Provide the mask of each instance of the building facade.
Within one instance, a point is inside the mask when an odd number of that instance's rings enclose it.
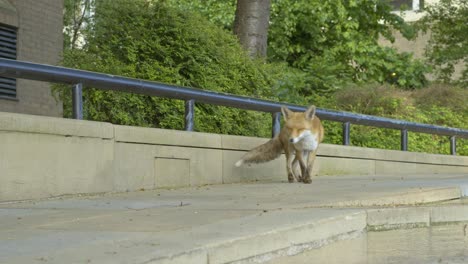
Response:
[[[393,0],[389,2],[394,7],[394,12],[402,17],[406,22],[411,23],[415,22],[422,18],[426,14],[420,10],[426,5],[430,5],[435,4],[439,2],[439,0]],[[394,32],[395,42],[391,44],[388,40],[382,39],[380,40],[380,44],[394,47],[401,52],[408,52],[413,53],[415,58],[424,58],[425,49],[429,40],[430,36],[429,34],[420,34],[413,40],[407,40],[397,31]]]
[[[44,64],[57,65],[60,61],[63,49],[63,0],[0,0],[0,57]],[[62,116],[63,109],[62,104],[54,98],[51,92],[50,84],[41,82],[17,79],[4,78],[0,76],[0,111],[52,116]]]
[[[425,59],[425,50],[431,37],[430,32],[423,34],[421,31],[416,38],[412,40],[409,40],[403,37],[398,31],[394,31],[395,41],[392,43],[386,39],[380,38],[379,43],[384,46],[394,47],[400,52],[404,52],[413,53],[414,57],[418,59]],[[422,10],[424,6],[428,6],[438,4],[440,0],[394,0],[390,2],[393,6],[395,10],[394,12],[402,17],[406,22],[411,23],[415,22],[422,18],[425,14]],[[464,65],[463,61],[455,65],[454,73],[452,78],[456,79],[461,76]],[[430,80],[434,80],[436,77],[429,73],[426,77]],[[403,11],[399,10],[401,6],[404,6]]]

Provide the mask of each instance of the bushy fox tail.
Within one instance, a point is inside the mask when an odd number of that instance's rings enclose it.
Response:
[[[245,154],[240,160],[235,163],[235,166],[238,167],[244,164],[257,163],[261,163],[273,160],[277,158],[281,155],[283,149],[282,144],[278,137],[275,137],[267,142],[254,148]]]

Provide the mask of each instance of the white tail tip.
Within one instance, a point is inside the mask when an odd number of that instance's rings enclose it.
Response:
[[[239,167],[243,165],[244,161],[242,159],[240,160],[235,163],[236,168],[237,167]]]

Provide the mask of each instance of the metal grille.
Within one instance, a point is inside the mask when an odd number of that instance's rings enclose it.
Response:
[[[16,29],[0,25],[0,58],[12,59],[16,60],[17,36]],[[16,98],[16,79],[3,77],[0,76],[0,97],[7,98]]]

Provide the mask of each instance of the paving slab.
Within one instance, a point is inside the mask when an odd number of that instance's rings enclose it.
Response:
[[[461,187],[468,184],[468,175],[423,175],[407,177],[380,176],[339,176],[315,177],[312,184],[266,183],[231,184],[196,187],[171,190],[160,190],[107,194],[91,196],[73,196],[50,199],[0,204],[0,263],[219,263],[240,262],[255,259],[260,262],[269,259],[269,252],[298,251],[312,247],[317,247],[364,232],[369,224],[369,212],[373,212],[371,218],[375,225],[392,224],[430,221],[431,215],[438,221],[459,221],[468,220],[468,211],[464,203],[447,203],[447,207],[436,209],[429,207],[422,210],[417,205],[460,198],[462,194]],[[380,209],[395,209],[402,217],[390,217],[388,223],[384,213],[375,213]],[[452,220],[447,216],[456,211]]]

